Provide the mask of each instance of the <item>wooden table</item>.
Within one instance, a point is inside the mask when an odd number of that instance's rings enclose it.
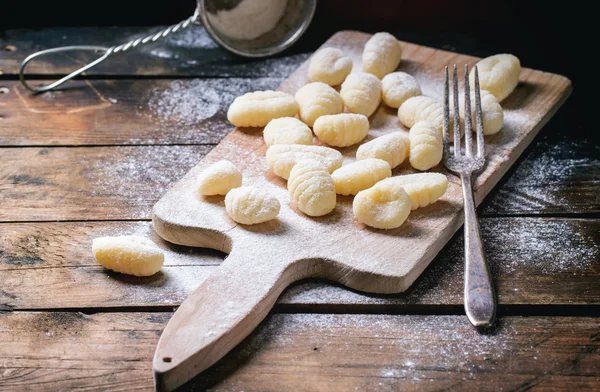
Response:
[[[149,32],[144,28],[90,28],[8,32],[0,40],[0,327],[0,390],[147,390],[152,388],[151,360],[158,337],[175,308],[225,257],[212,250],[185,248],[164,243],[151,232],[151,205],[231,129],[224,114],[234,96],[255,89],[274,88],[296,67],[327,37],[307,43],[274,60],[241,60],[216,47],[198,26],[190,31],[103,64],[66,89],[34,97],[21,86],[16,78],[19,61],[34,50],[70,43],[111,45]],[[577,109],[568,101],[479,210],[484,241],[499,297],[499,321],[495,329],[480,335],[469,325],[462,308],[463,231],[459,231],[407,294],[386,296],[366,295],[322,281],[303,281],[288,289],[260,328],[221,361],[185,386],[182,390],[321,391],[375,390],[591,390],[600,388],[600,143],[579,126],[571,126]],[[90,251],[91,237],[132,233],[151,237],[167,250],[168,263],[157,276],[142,279],[108,272],[96,264]],[[87,61],[84,56],[68,55],[30,66],[35,78],[64,73],[73,63]],[[457,51],[470,50],[454,42]]]

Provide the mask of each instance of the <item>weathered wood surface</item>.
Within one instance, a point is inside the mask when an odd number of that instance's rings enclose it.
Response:
[[[67,88],[38,95],[33,94],[16,81],[0,81],[0,145],[12,146],[91,145],[217,144],[232,128],[226,118],[227,108],[236,96],[252,90],[275,89],[283,79],[276,76],[256,79],[226,78],[175,80],[87,80],[75,81]]]
[[[120,76],[161,76],[234,77],[285,77],[295,69],[309,55],[304,53],[291,52],[267,59],[247,59],[236,56],[221,48],[210,38],[202,26],[192,25],[187,29],[171,35],[160,41],[141,46],[127,53],[112,56],[102,63],[88,71],[85,75]],[[97,27],[44,29],[43,31],[19,30],[8,31],[0,36],[0,75],[17,75],[20,64],[25,57],[40,50],[69,45],[88,45],[109,47],[154,34],[167,26],[157,27]],[[39,58],[31,62],[27,68],[27,74],[42,75],[56,75],[67,74],[98,57],[90,52],[69,52]]]
[[[180,247],[163,241],[153,232],[150,222],[89,222],[49,223],[0,224],[0,272],[3,284],[0,290],[0,304],[4,309],[87,308],[101,308],[177,306],[220,264],[225,255],[208,249]],[[600,285],[600,221],[590,219],[520,218],[485,218],[481,220],[482,235],[501,305],[600,305]],[[401,311],[405,309],[425,309],[421,306],[460,306],[462,302],[463,256],[463,237],[460,231],[408,292],[401,295],[371,295],[350,290],[333,283],[314,280],[303,281],[289,288],[277,302],[290,310],[349,311]],[[156,241],[166,252],[166,265],[158,275],[148,278],[130,277],[105,270],[95,262],[90,251],[92,237],[125,234],[141,235]]]
[[[482,391],[515,390],[573,391],[600,389],[599,319],[563,317],[505,317],[491,334],[477,334],[463,316],[401,316],[377,315],[277,314],[268,317],[255,332],[217,364],[184,386],[182,390],[210,390],[221,391],[242,390],[279,391],[283,390],[320,391],[375,390],[381,391],[412,390],[427,391],[450,390],[475,390]],[[152,388],[151,357],[160,333],[172,313],[110,313],[87,315],[79,313],[29,312],[0,313],[0,365],[2,369],[0,390],[12,391],[34,388],[38,390],[70,390],[74,388],[100,390],[147,390]],[[35,352],[23,349],[35,346]]]
[[[480,338],[461,316],[389,316],[274,314],[240,346],[186,389],[252,390],[350,390],[484,390],[489,389],[594,390],[598,388],[597,318],[502,317],[500,332]],[[158,242],[167,249],[167,265],[158,279],[135,279],[99,269],[89,253],[91,236],[136,233],[152,236],[148,222],[117,222],[110,219],[148,219],[151,205],[181,176],[173,170],[173,160],[192,167],[212,146],[163,147],[159,146],[146,149],[129,147],[0,149],[0,221],[76,220],[101,219],[107,222],[0,223],[0,309],[78,308],[88,312],[110,310],[141,310],[171,310],[224,258],[223,254],[203,249],[182,248]],[[8,32],[0,36],[0,146],[50,146],[216,144],[230,131],[223,114],[231,91],[275,86],[309,56],[297,53],[318,47],[324,36],[275,60],[236,60],[196,34],[115,58],[89,72],[97,77],[161,76],[237,77],[232,82],[204,80],[95,80],[73,82],[68,91],[42,95],[35,101],[14,81],[20,60],[35,50],[67,44],[114,44],[149,31],[145,28],[100,28]],[[152,388],[151,361],[157,338],[171,313],[103,313],[87,316],[74,312],[60,313],[0,312],[0,390],[112,389],[117,391]],[[599,242],[598,219],[510,218],[482,218],[485,242],[504,311],[523,315],[538,304],[558,304],[542,313],[597,314]],[[600,145],[584,121],[573,123],[582,116],[571,100],[545,128],[521,160],[479,210],[484,216],[545,214],[593,217],[600,211],[598,189]],[[462,239],[460,231],[408,293],[401,296],[370,296],[318,281],[306,281],[293,286],[282,295],[276,310],[332,312],[460,312],[462,299]],[[65,73],[88,58],[60,56],[32,65],[27,71],[47,75]],[[198,106],[188,106],[194,121],[183,121],[176,108],[186,103],[164,93],[194,90],[201,98]],[[490,46],[445,36],[433,46],[445,44],[467,53],[492,54]],[[93,275],[106,277],[87,288],[77,283]],[[538,56],[530,56],[527,66],[547,66]],[[415,41],[427,42],[421,32]]]
[[[0,205],[0,221],[108,220],[113,219],[150,219],[152,207],[160,197],[210,150],[213,146],[119,146],[121,147],[73,148],[5,148],[0,150],[3,163],[0,167],[0,187],[3,201]],[[600,171],[599,146],[562,138],[555,144],[553,139],[545,139],[533,146],[531,153],[519,164],[507,181],[496,188],[480,210],[482,215],[515,214],[534,214],[591,213],[600,211],[600,201],[597,190],[600,185]]]

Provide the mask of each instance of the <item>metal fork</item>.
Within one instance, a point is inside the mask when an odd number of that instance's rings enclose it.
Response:
[[[484,144],[482,115],[479,80],[477,65],[475,69],[475,90],[477,153],[473,156],[471,100],[467,65],[465,65],[465,108],[464,112],[465,136],[464,154],[461,154],[460,120],[458,90],[457,66],[454,65],[453,77],[454,129],[454,150],[451,156],[450,145],[449,83],[448,67],[445,68],[444,103],[444,122],[443,133],[444,145],[443,160],[446,168],[460,176],[463,188],[464,210],[465,275],[464,288],[464,305],[466,313],[471,323],[477,327],[486,327],[492,325],[495,317],[496,309],[496,301],[495,294],[488,265],[485,259],[476,211],[472,186],[472,174],[481,170],[485,164]]]

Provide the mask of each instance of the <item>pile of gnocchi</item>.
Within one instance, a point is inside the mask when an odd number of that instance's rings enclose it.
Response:
[[[402,52],[401,44],[389,33],[381,32],[372,36],[365,45],[362,57],[362,72],[352,73],[353,61],[338,48],[324,48],[313,54],[308,69],[309,83],[300,88],[294,96],[280,91],[260,91],[248,93],[235,99],[228,110],[228,120],[237,127],[264,127],[263,136],[267,147],[265,163],[274,174],[286,180],[290,198],[296,208],[308,216],[317,217],[330,213],[336,207],[336,195],[353,196],[353,212],[357,221],[377,229],[396,229],[405,222],[411,210],[434,203],[446,192],[448,184],[446,176],[439,173],[419,173],[392,177],[392,170],[407,159],[412,167],[419,171],[426,171],[440,164],[443,153],[443,105],[435,99],[423,95],[417,80],[406,72],[395,72],[400,63]],[[206,169],[200,176],[198,190],[203,195],[225,195],[225,207],[230,218],[241,224],[256,224],[276,218],[281,205],[275,197],[257,188],[242,185],[242,174],[230,161],[220,161]],[[503,125],[503,112],[500,102],[512,92],[519,80],[520,62],[514,55],[500,54],[481,60],[478,64],[480,79],[484,135],[498,133]],[[355,162],[343,165],[343,155],[336,149],[360,144],[369,132],[369,118],[377,109],[381,102],[397,110],[399,122],[409,129],[408,134],[401,130],[379,137],[358,146]],[[323,145],[313,145],[313,133]],[[464,108],[461,104],[459,111],[464,122]]]
[[[446,176],[435,172],[411,174],[392,177],[392,170],[408,159],[411,166],[418,171],[426,171],[438,165],[442,158],[443,105],[435,99],[423,95],[417,80],[406,72],[395,72],[401,61],[402,50],[399,42],[389,33],[376,33],[366,44],[362,56],[362,72],[351,73],[354,62],[338,48],[323,48],[312,56],[308,71],[309,83],[300,88],[294,96],[280,91],[256,91],[236,98],[228,110],[228,120],[237,127],[263,127],[264,142],[267,146],[266,163],[274,174],[286,180],[290,198],[297,209],[311,217],[325,216],[335,209],[337,195],[354,196],[353,212],[357,221],[376,229],[396,229],[404,223],[412,210],[432,204],[445,194],[448,184]],[[242,172],[230,161],[220,161],[205,169],[198,180],[198,192],[203,195],[225,195],[225,209],[231,219],[246,226],[273,220],[280,212],[280,202],[276,197],[257,187],[242,186]],[[520,72],[520,60],[511,54],[498,54],[477,62],[480,80],[484,135],[499,133],[503,125],[503,110],[500,104],[517,86]],[[149,276],[159,271],[164,261],[163,251],[150,240],[135,236],[97,238],[93,242],[92,250],[98,262],[107,268],[118,272],[140,276]],[[390,108],[398,109],[397,118],[410,132],[399,130],[363,143],[370,127],[369,118],[382,102]],[[343,155],[336,149],[359,144],[355,162],[343,165]],[[463,105],[459,109],[461,121],[465,121]],[[314,134],[323,145],[313,145]],[[471,72],[471,87],[475,75]]]

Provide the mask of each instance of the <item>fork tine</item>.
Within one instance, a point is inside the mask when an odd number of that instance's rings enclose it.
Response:
[[[471,107],[470,90],[468,72],[468,66],[469,65],[465,64],[465,70],[464,99],[465,103],[464,108],[465,137],[465,156],[472,156],[472,116]]]
[[[448,65],[445,68],[445,77],[443,97],[444,111],[443,136],[443,142],[444,150],[443,152],[445,160],[450,156],[450,138],[449,134],[450,130],[449,100],[449,78]]]
[[[458,85],[457,66],[455,63],[453,73],[453,93],[454,111],[454,115],[453,119],[454,123],[454,155],[457,157],[461,155],[460,142],[460,115],[459,110]]]
[[[480,88],[478,72],[478,68],[479,67],[475,66],[475,94],[476,116],[476,124],[477,146],[477,156],[480,158],[484,158],[485,153],[484,148],[484,141],[483,126],[482,113],[480,92]]]

